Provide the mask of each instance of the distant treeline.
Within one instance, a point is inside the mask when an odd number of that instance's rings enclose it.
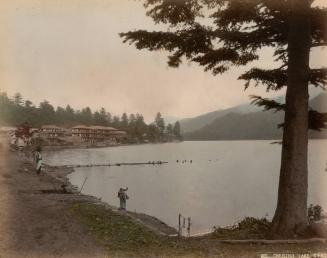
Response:
[[[159,111],[154,120],[154,122],[148,125],[144,121],[143,114],[128,114],[124,113],[120,116],[114,116],[103,108],[93,113],[89,106],[79,110],[75,110],[69,104],[65,108],[58,106],[56,109],[46,100],[40,103],[39,106],[35,106],[30,100],[24,100],[21,94],[17,92],[12,98],[8,97],[6,93],[0,91],[0,125],[16,126],[26,122],[32,127],[38,127],[51,124],[66,127],[71,127],[77,125],[94,125],[109,126],[126,131],[129,135],[130,141],[135,141],[142,142],[146,139],[153,142],[160,141],[167,141],[175,139],[181,140],[180,127],[179,121],[173,125],[168,123],[167,127]]]

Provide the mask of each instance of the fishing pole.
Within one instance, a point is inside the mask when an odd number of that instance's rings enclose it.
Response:
[[[82,190],[87,179],[87,176],[86,176],[80,190],[79,192],[80,194]]]

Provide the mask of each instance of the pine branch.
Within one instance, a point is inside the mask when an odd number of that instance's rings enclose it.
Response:
[[[150,9],[145,13],[152,18],[156,23],[163,23],[168,24],[175,26],[181,23],[188,24],[192,24],[195,20],[195,18],[201,16],[201,9],[204,7],[196,0],[146,0],[144,6]]]
[[[327,129],[327,113],[321,113],[315,110],[311,109],[307,112],[309,113],[308,129],[317,131],[321,131],[323,129]],[[250,99],[252,99],[251,104],[254,104],[260,107],[264,107],[264,111],[271,110],[275,110],[275,112],[281,111],[285,111],[287,105],[279,103],[274,100],[269,99],[254,95],[249,95]],[[285,125],[283,123],[279,124],[278,123],[278,128],[281,128]]]
[[[252,69],[243,74],[238,78],[246,81],[245,88],[247,89],[250,85],[251,81],[254,81],[254,86],[258,86],[260,83],[267,86],[267,91],[272,90],[279,90],[284,87],[287,83],[287,70],[278,68],[279,69],[275,69],[267,70],[256,68],[252,68]],[[327,68],[322,68],[320,69],[310,69],[309,76],[309,83],[314,86],[317,87],[325,88],[327,81]]]
[[[234,49],[228,48],[221,48],[216,50],[212,50],[202,55],[198,55],[198,56],[192,59],[192,61],[196,62],[205,67],[205,71],[213,70],[212,71],[214,75],[224,72],[228,69],[230,65],[244,65],[254,60],[258,60],[258,56],[248,51],[241,52]]]
[[[323,47],[327,46],[327,42],[321,42],[317,43],[313,43],[311,44],[311,48],[318,47]]]
[[[322,42],[327,42],[327,8],[321,8],[315,7],[317,8],[311,8],[311,27],[313,43],[315,45],[319,44]]]
[[[310,76],[309,80],[310,84],[314,85],[316,87],[320,87],[324,89],[325,89],[327,82],[327,68],[323,68],[319,69],[310,69]]]
[[[253,95],[249,95],[250,99],[252,99],[251,104],[254,104],[260,107],[264,107],[265,112],[266,111],[271,110],[275,110],[275,112],[282,111],[280,110],[285,110],[286,107],[285,104],[283,104],[279,103],[274,100],[260,97],[261,96]]]
[[[310,109],[309,112],[309,129],[317,131],[321,131],[321,129],[326,129],[327,127],[327,113],[321,113],[312,109]]]
[[[267,91],[272,90],[279,90],[283,87],[286,86],[287,80],[287,74],[286,70],[280,69],[265,70],[257,68],[252,68],[252,69],[248,71],[242,75],[238,78],[246,81],[245,88],[246,90],[250,85],[251,81],[254,81],[254,85],[255,87],[259,85],[260,83],[266,86],[267,86]]]

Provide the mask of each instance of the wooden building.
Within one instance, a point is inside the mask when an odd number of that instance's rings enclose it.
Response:
[[[55,125],[45,125],[43,126],[42,126],[39,132],[39,136],[46,139],[52,139],[59,138],[64,136],[64,132],[65,132],[64,128],[59,127]]]
[[[100,126],[91,126],[79,125],[72,128],[71,129],[71,133],[72,137],[79,141],[93,144],[99,143],[108,144],[112,144],[120,142],[122,139],[126,137],[127,133],[125,132],[112,127]]]

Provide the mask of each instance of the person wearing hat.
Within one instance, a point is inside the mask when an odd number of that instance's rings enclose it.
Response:
[[[128,187],[124,188],[120,188],[120,190],[118,192],[118,197],[120,200],[120,208],[118,209],[122,210],[126,210],[126,200],[130,199],[129,198],[129,197],[126,192],[128,189]]]
[[[39,175],[41,171],[42,163],[41,147],[37,147],[36,149],[35,156],[35,163],[36,171],[37,175]]]

